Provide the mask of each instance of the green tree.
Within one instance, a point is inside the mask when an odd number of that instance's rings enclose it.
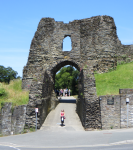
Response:
[[[72,66],[68,66],[66,67],[62,67],[59,72],[55,75],[55,89],[63,89],[67,87],[69,89],[70,89],[72,94],[74,95],[78,94],[78,88],[77,84],[78,86],[78,81],[79,71],[74,69],[74,67]]]
[[[19,74],[10,67],[5,68],[5,67],[0,65],[0,82],[2,82],[9,83],[11,79],[12,80],[18,78],[21,78],[19,76],[17,77],[17,74]]]

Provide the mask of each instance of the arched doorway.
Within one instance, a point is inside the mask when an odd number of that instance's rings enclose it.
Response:
[[[49,112],[57,106],[59,102],[55,95],[54,88],[55,75],[57,71],[61,68],[66,65],[71,65],[75,67],[80,72],[79,76],[78,89],[79,90],[78,97],[76,104],[77,110],[76,108],[77,113],[79,116],[83,126],[85,129],[89,127],[92,128],[100,128],[100,116],[99,118],[100,113],[99,102],[98,100],[94,101],[91,101],[95,98],[96,94],[91,92],[95,91],[95,81],[92,73],[90,77],[87,72],[86,68],[82,68],[75,62],[71,60],[64,60],[66,61],[61,61],[59,62],[55,65],[51,66],[46,70],[39,75],[39,77],[43,77],[43,80],[37,81],[40,79],[36,80],[32,79],[32,83],[30,89],[29,99],[29,103],[27,107],[27,114],[26,123],[29,127],[34,126],[35,126],[35,113],[34,111],[35,107],[39,107],[38,120],[38,129],[41,127],[47,116]],[[89,91],[86,88],[88,85],[92,87]],[[90,95],[87,94],[90,92]],[[94,118],[96,119],[91,119]]]
[[[66,88],[67,88],[67,96],[70,96],[68,95],[70,90],[70,95],[76,95],[74,96],[78,95],[78,80],[79,72],[75,67],[70,65],[67,65],[63,67],[56,73],[55,78],[55,87],[56,95],[58,96],[62,96],[60,95],[64,96]]]

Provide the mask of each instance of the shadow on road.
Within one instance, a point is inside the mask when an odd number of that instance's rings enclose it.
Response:
[[[65,125],[64,123],[63,125],[61,124],[59,125],[62,127],[66,126]]]
[[[76,103],[76,99],[61,99],[60,98],[59,103]]]

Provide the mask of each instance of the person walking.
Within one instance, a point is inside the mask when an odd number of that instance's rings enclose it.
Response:
[[[60,114],[61,122],[61,126],[63,126],[65,117],[65,113],[64,110],[61,110]]]
[[[65,90],[65,95],[67,98],[67,87]]]
[[[60,88],[59,95],[61,98],[62,94],[61,89]]]
[[[63,89],[61,89],[61,94],[63,97]]]
[[[63,89],[63,96],[65,96],[65,89]]]
[[[70,98],[70,88],[68,92],[69,96]]]
[[[59,90],[57,88],[57,92],[56,90],[57,93],[57,96],[59,96]]]

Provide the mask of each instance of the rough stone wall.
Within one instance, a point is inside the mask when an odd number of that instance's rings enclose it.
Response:
[[[2,120],[1,111],[0,114],[0,134],[2,134]]]
[[[78,91],[79,89],[78,93],[79,91],[78,97],[76,101],[76,107],[77,105],[76,110],[76,111],[80,119],[83,126],[84,128],[85,124],[85,120],[86,116],[85,118],[86,115],[85,106],[84,91],[84,86],[83,82],[84,78],[83,75],[83,71],[82,69],[79,75],[78,84]]]
[[[101,113],[102,129],[119,129],[120,127],[120,117],[121,113],[120,110],[121,106],[120,105],[120,96],[118,95],[114,95],[116,96],[101,96],[99,97],[103,100],[100,100]],[[108,99],[109,100],[114,100],[114,104],[112,105],[107,104]]]
[[[79,89],[79,98],[81,102],[80,102],[82,106],[82,110],[83,116],[82,114],[83,121],[83,125],[86,130],[98,129],[101,128],[101,115],[99,101],[96,94],[96,88],[94,75],[93,70],[93,61],[88,62],[89,65],[85,65],[85,66],[82,70],[83,73],[82,74],[80,83],[81,87]],[[79,112],[77,113],[81,114],[81,112]]]
[[[39,82],[37,78],[33,79],[33,81],[30,88],[29,101],[28,106],[27,104],[26,121],[26,128],[35,127],[36,123],[35,112],[35,108],[39,108],[38,111],[37,128],[39,129],[43,123],[47,115],[51,110],[55,108],[59,101],[56,98],[55,94],[53,90],[53,81],[52,83],[51,79],[47,73],[48,72],[45,72],[43,82]]]
[[[133,45],[120,45],[119,50],[116,55],[117,57],[117,62],[120,64],[124,62],[128,63],[129,62],[133,61]]]
[[[27,105],[21,105],[16,107],[15,107],[12,114],[11,121],[11,127],[12,125],[11,131],[14,133],[12,134],[17,134],[23,132],[25,124],[26,118],[26,109]]]
[[[127,107],[126,98],[129,98],[130,102],[129,100],[128,115],[128,127],[133,127],[133,89],[120,89],[119,94],[120,95],[108,96],[100,96],[99,99],[101,98],[100,103],[101,111],[101,115],[102,129],[112,129],[127,128]],[[112,104],[109,102],[108,104],[108,101],[113,101],[115,102]]]
[[[1,112],[1,117],[0,115],[1,121],[1,134],[4,135],[9,135],[11,131],[11,126],[12,128],[11,123],[11,118],[12,114],[11,110],[12,104],[10,103],[5,103],[5,104],[2,109]]]
[[[10,135],[12,131],[13,134],[18,134],[22,132],[23,132],[24,126],[25,126],[26,114],[26,105],[16,106],[13,111],[12,107],[12,103],[5,103],[0,112],[0,134],[3,135]]]
[[[106,72],[111,68],[115,68],[117,64],[117,59],[116,55],[118,52],[121,45],[116,33],[116,27],[113,18],[109,16],[98,16],[94,17],[80,20],[75,20],[66,24],[62,22],[57,22],[52,18],[42,18],[39,24],[36,32],[31,43],[29,55],[27,64],[24,68],[23,73],[23,81],[22,85],[23,89],[27,89],[30,91],[29,98],[29,103],[27,109],[26,124],[29,126],[35,126],[35,114],[34,110],[38,101],[42,101],[39,103],[43,103],[43,99],[48,99],[46,105],[48,106],[50,101],[55,101],[54,104],[56,107],[56,101],[54,93],[54,80],[56,72],[62,67],[66,65],[71,65],[77,68],[79,71],[83,71],[82,89],[84,98],[79,97],[81,102],[77,104],[83,105],[83,109],[81,116],[85,116],[86,117],[81,117],[82,123],[85,129],[96,128],[101,128],[99,101],[96,94],[96,88],[95,84],[94,71],[101,72],[99,73]],[[71,37],[72,47],[71,51],[62,51],[63,39],[67,36]],[[45,113],[39,113],[41,114],[38,119],[38,129],[44,120],[45,116],[41,116]],[[42,106],[39,111],[43,111],[43,104]],[[47,81],[44,85],[44,80],[45,78]],[[50,87],[49,88],[48,92],[46,87]],[[82,106],[78,106],[80,109]]]
[[[81,70],[79,77],[79,82],[78,80],[79,86],[78,84],[79,94],[77,100],[77,112],[79,116],[83,126],[86,130],[89,130],[101,128],[101,115],[99,101],[97,98],[95,88],[95,79],[92,72],[92,75],[90,72],[86,75],[88,76],[84,76],[85,73],[83,73],[89,70],[86,68],[85,68]],[[89,79],[89,83],[88,81]]]
[[[128,114],[128,127],[133,127],[133,89],[120,89],[119,93],[120,91],[121,105],[121,128],[126,128],[127,126],[127,107],[126,98],[129,98]]]
[[[116,62],[115,55],[118,49],[118,45],[117,44],[118,38],[116,32],[116,27],[113,18],[108,16],[97,16],[90,18],[81,20],[80,32],[81,34],[80,38],[81,38],[80,42],[81,56],[81,62],[85,63],[85,60],[94,60],[96,61],[94,66],[96,71],[101,73],[102,72],[107,72],[109,68],[112,68],[116,66]]]

